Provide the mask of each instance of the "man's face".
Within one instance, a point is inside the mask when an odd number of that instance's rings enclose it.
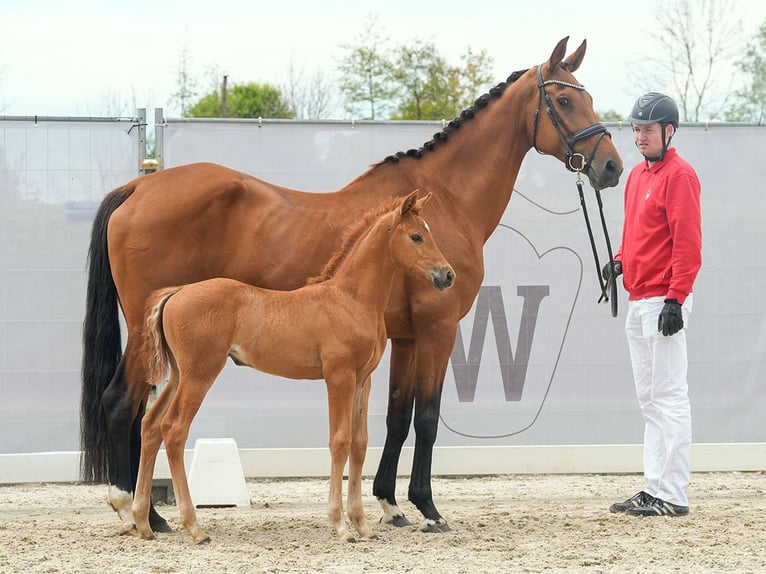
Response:
[[[634,142],[643,156],[651,158],[661,156],[663,151],[662,128],[659,123],[654,123],[650,124],[633,124],[633,130]],[[665,126],[666,133],[664,141],[669,142],[673,128],[671,124]]]

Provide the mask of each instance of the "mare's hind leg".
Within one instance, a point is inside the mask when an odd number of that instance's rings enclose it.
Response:
[[[149,515],[151,504],[151,494],[152,480],[156,459],[162,440],[160,425],[162,419],[175,392],[177,380],[177,376],[171,375],[170,381],[154,402],[142,420],[142,438],[140,462],[132,510],[135,523],[140,537],[144,539],[154,539],[154,532],[150,524]]]
[[[399,508],[395,499],[396,475],[402,447],[408,435],[413,412],[415,380],[415,344],[413,340],[398,340],[392,340],[390,369],[389,392],[386,423],[387,433],[383,450],[373,485],[373,494],[378,500],[384,512],[381,522],[391,524],[397,527],[409,526],[410,523]]]
[[[128,388],[129,380],[126,371],[127,355],[120,362],[110,383],[102,395],[102,405],[104,410],[108,432],[109,458],[109,485],[107,501],[118,515],[121,521],[120,532],[125,533],[133,532],[132,507],[133,482],[131,464],[131,430],[142,402],[141,394]]]
[[[132,499],[136,484],[141,446],[140,439],[140,424],[150,387],[145,383],[146,377],[142,363],[134,352],[134,340],[140,340],[137,335],[129,337],[124,354],[109,385],[102,396],[102,402],[107,422],[109,450],[109,479],[108,502],[117,513],[121,521],[120,532],[125,533],[132,533],[134,528],[132,514]],[[160,532],[168,532],[172,529],[150,504],[150,522],[154,530]]]
[[[366,520],[362,499],[361,487],[363,467],[366,455],[368,440],[368,405],[371,386],[371,379],[369,375],[356,388],[353,411],[352,426],[352,436],[349,462],[348,485],[348,516],[361,538],[376,538],[374,531],[370,528]]]
[[[356,374],[352,371],[329,368],[325,364],[325,378],[328,396],[329,424],[329,446],[331,457],[330,483],[327,512],[331,523],[337,535],[341,540],[351,542],[355,540],[353,534],[348,530],[343,513],[342,490],[344,468],[348,459],[351,444],[352,422],[356,381]]]

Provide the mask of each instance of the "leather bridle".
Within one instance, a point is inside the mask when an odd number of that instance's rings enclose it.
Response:
[[[584,92],[584,86],[559,80],[542,80],[542,64],[537,67],[538,94],[538,105],[534,115],[533,136],[533,146],[537,152],[541,153],[536,144],[537,129],[540,110],[544,102],[546,112],[558,135],[560,140],[566,151],[566,159],[565,164],[568,170],[575,172],[586,172],[594,155],[601,141],[605,135],[611,135],[602,123],[596,123],[574,132],[568,129],[560,115],[556,110],[545,88],[548,85],[556,84],[566,86]],[[599,135],[588,158],[582,154],[574,151],[575,144],[599,133]],[[580,159],[578,167],[574,165],[574,158]]]
[[[562,144],[566,151],[565,167],[570,171],[577,173],[576,183],[594,257],[597,275],[601,290],[601,295],[598,302],[609,302],[611,293],[611,313],[613,317],[617,317],[617,287],[614,275],[614,258],[606,224],[600,190],[595,189],[611,270],[609,281],[604,280],[592,230],[583,191],[582,173],[587,171],[601,141],[605,135],[611,135],[602,123],[596,123],[574,132],[568,129],[560,115],[556,110],[545,88],[548,85],[554,84],[566,86],[580,91],[585,90],[584,86],[559,80],[542,80],[542,63],[537,69],[538,93],[538,105],[534,115],[533,134],[533,146],[538,153],[542,153],[536,145],[537,128],[540,110],[544,102],[546,112],[559,137]],[[581,153],[574,151],[575,143],[599,134],[590,154],[587,158]],[[579,160],[579,164],[575,165],[575,159]]]

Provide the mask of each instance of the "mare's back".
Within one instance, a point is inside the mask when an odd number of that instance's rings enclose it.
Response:
[[[190,283],[218,276],[232,277],[248,283],[276,289],[294,289],[305,284],[309,277],[317,274],[340,240],[340,232],[358,213],[350,209],[337,209],[338,193],[307,193],[281,188],[245,174],[215,164],[196,164],[164,170],[138,180],[134,193],[112,216],[109,226],[110,261],[114,278],[125,307],[126,316],[138,318],[143,309],[143,302],[151,290],[166,286]],[[360,200],[354,209],[364,209],[365,200]]]

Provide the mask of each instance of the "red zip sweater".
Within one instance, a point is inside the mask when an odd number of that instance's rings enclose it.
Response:
[[[700,182],[692,166],[679,156],[675,148],[669,148],[663,159],[649,166],[645,160],[633,168],[626,182],[624,198],[625,216],[621,246],[614,258],[622,263],[624,285],[631,301],[656,296],[676,299],[682,304],[693,289],[693,285],[702,263],[701,249],[702,241],[700,197]]]

